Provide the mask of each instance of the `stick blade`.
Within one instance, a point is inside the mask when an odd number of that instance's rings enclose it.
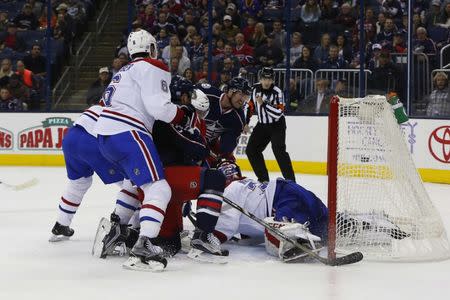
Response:
[[[341,257],[331,260],[328,261],[327,265],[334,266],[339,266],[356,263],[362,260],[363,258],[363,254],[360,252],[355,252],[342,257]]]

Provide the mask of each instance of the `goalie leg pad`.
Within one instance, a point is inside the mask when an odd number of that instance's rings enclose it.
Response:
[[[323,248],[320,237],[313,235],[308,228],[308,223],[303,224],[288,222],[280,222],[276,221],[271,217],[263,219],[263,220],[273,227],[279,230],[286,235],[297,240],[300,243],[306,246],[313,251],[319,252]],[[283,262],[300,262],[309,255],[290,243],[273,234],[266,229],[265,232],[265,244],[266,250],[270,255],[279,257]]]

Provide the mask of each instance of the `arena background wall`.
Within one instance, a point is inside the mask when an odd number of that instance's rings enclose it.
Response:
[[[64,160],[61,149],[61,142],[66,130],[73,125],[74,120],[78,117],[79,113],[0,113],[0,165],[17,166],[64,166]],[[409,150],[423,180],[428,182],[445,183],[450,184],[450,120],[411,119],[402,126]],[[290,154],[295,172],[302,173],[326,175],[327,135],[327,116],[293,116],[287,118],[287,149]],[[245,154],[245,149],[250,135],[242,135],[235,153],[239,164],[243,170],[252,170]],[[269,145],[265,152],[266,163],[269,171],[280,171]],[[368,143],[377,143],[376,137],[366,133]],[[252,118],[250,125],[251,129],[256,122],[256,118]]]

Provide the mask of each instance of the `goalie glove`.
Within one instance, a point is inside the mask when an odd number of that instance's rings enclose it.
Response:
[[[269,217],[264,219],[265,222],[290,237],[314,251],[320,251],[323,247],[321,243],[321,238],[310,233],[308,228],[309,222],[303,223],[305,224],[297,223],[293,220],[289,221],[283,217],[283,222],[275,221],[273,217]],[[302,259],[308,256],[305,252],[273,234],[266,229],[265,232],[265,247],[267,252],[271,255],[278,257],[285,262]]]

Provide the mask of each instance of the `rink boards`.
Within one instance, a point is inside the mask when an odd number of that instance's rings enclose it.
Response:
[[[0,113],[0,165],[43,166],[58,166],[65,165],[61,149],[63,136],[79,115],[78,113]],[[405,141],[417,168],[424,181],[450,184],[450,120],[411,119],[401,126],[404,133]],[[287,150],[290,154],[294,169],[297,173],[317,174],[326,175],[327,139],[328,118],[323,116],[292,116],[287,118]],[[249,134],[243,134],[235,151],[239,164],[243,170],[252,170],[245,154],[245,149],[249,138]],[[278,167],[270,146],[264,152],[269,171],[279,171]],[[365,135],[370,143],[376,143],[376,137],[372,137],[366,131]],[[256,118],[253,117],[250,124],[251,129],[256,123]],[[354,134],[359,134],[356,130]]]

